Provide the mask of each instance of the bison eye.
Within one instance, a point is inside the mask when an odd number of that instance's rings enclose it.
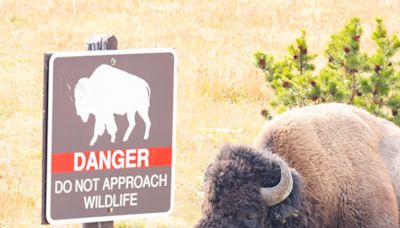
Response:
[[[243,224],[241,227],[251,228],[255,228],[260,227],[259,220],[258,222],[258,217],[257,213],[248,211],[241,215]]]
[[[250,213],[246,214],[245,218],[248,220],[253,220],[257,219],[257,214],[255,213]]]

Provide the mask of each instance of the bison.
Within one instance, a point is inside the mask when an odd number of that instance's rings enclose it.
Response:
[[[390,122],[374,116],[363,110],[345,104],[322,104],[289,111],[268,122],[253,146],[233,145],[224,146],[215,160],[205,171],[205,198],[203,204],[203,217],[195,227],[200,228],[217,228],[221,227],[239,228],[266,227],[359,228],[363,227],[386,228],[399,227],[400,179],[400,129]]]
[[[95,115],[95,122],[94,133],[90,143],[91,147],[96,142],[98,137],[104,134],[105,129],[111,136],[111,142],[114,143],[116,138],[117,126],[114,118],[114,114],[121,115],[127,115],[129,125],[123,137],[123,141],[127,141],[135,125],[135,117],[136,111],[141,116],[145,124],[144,140],[148,140],[151,123],[148,113],[150,102],[150,88],[146,81],[134,75],[108,65],[103,64],[96,68],[89,78],[85,77],[80,79],[75,86],[74,90],[76,113],[80,116],[83,122],[87,122],[90,114]]]

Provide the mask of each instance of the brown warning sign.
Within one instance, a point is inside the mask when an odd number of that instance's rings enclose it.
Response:
[[[48,88],[45,95],[47,99],[46,124],[46,218],[51,224],[95,222],[158,214],[168,214],[172,208],[173,199],[175,135],[176,75],[176,55],[173,49],[148,49],[144,50],[100,51],[93,52],[54,53],[49,60],[48,80]]]

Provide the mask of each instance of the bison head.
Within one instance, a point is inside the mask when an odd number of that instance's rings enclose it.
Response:
[[[275,155],[267,151],[258,151],[251,147],[226,145],[228,146],[223,147],[215,162],[209,166],[205,174],[205,199],[203,205],[203,217],[196,226],[198,228],[217,228],[221,227],[244,228],[277,227],[304,227],[305,222],[301,220],[300,178],[296,171],[289,169],[284,161]]]
[[[90,113],[89,106],[90,108],[89,89],[90,85],[89,83],[89,79],[87,78],[83,78],[78,81],[78,82],[75,87],[74,92],[75,102],[75,106],[77,115],[81,117],[82,121],[86,123],[88,120]]]

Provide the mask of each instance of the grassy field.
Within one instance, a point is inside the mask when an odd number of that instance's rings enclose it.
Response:
[[[175,47],[179,58],[178,72],[179,76],[178,105],[176,184],[175,211],[171,217],[158,219],[116,222],[116,227],[192,227],[201,215],[203,170],[218,151],[219,146],[227,142],[250,144],[265,122],[260,113],[270,95],[261,75],[253,66],[252,55],[258,48],[281,57],[302,28],[307,31],[310,51],[322,54],[329,35],[341,28],[347,20],[354,16],[359,16],[364,26],[365,35],[361,41],[363,50],[373,51],[374,47],[369,38],[374,27],[374,19],[378,16],[383,18],[391,33],[400,33],[399,1],[379,0],[331,1],[281,1],[275,0],[263,1],[196,1],[192,0],[178,1],[28,1],[0,0],[0,199],[0,227],[40,227],[41,195],[41,177],[43,53],[49,51],[71,51],[84,50],[86,40],[93,34],[106,33],[116,35],[119,41],[119,48]],[[323,63],[319,57],[317,63]],[[73,225],[65,227],[80,227]]]

